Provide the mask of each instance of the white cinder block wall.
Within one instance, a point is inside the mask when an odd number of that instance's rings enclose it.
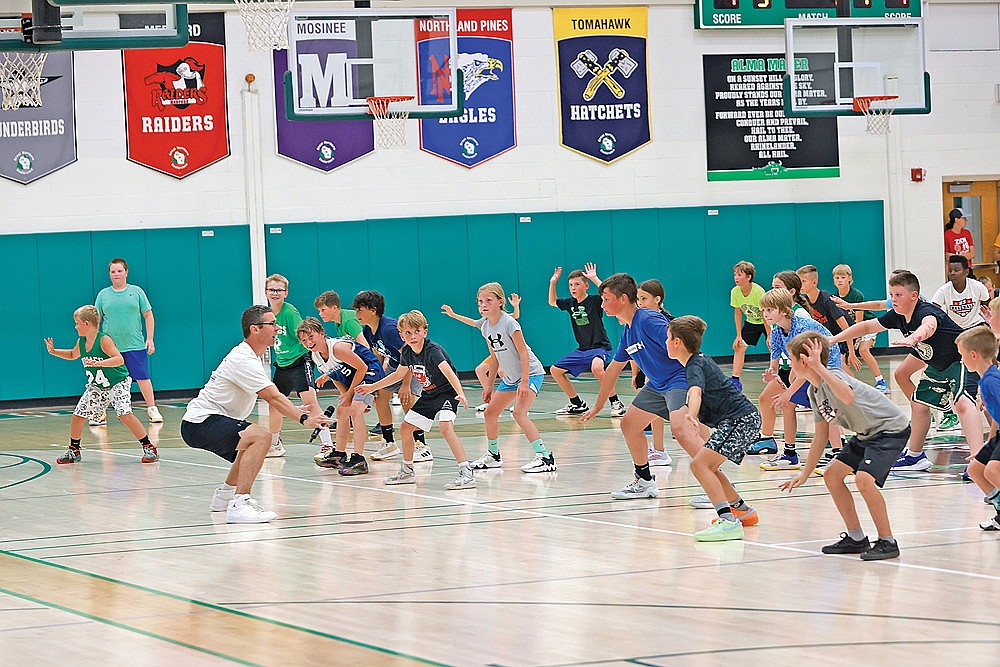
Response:
[[[419,151],[416,122],[410,122],[408,150],[378,152],[325,175],[275,155],[274,92],[270,55],[248,53],[241,18],[231,10],[227,15],[227,76],[232,157],[180,181],[126,161],[120,52],[79,52],[75,60],[79,162],[29,186],[0,180],[0,233],[246,224],[244,104],[259,104],[261,155],[266,223],[468,213],[515,212],[815,201],[884,199],[888,198],[887,150],[899,150],[897,240],[888,259],[895,266],[907,266],[934,283],[940,279],[942,253],[941,182],[956,179],[1000,179],[1000,107],[995,94],[1000,78],[1000,2],[932,2],[925,6],[929,70],[933,81],[933,113],[929,116],[906,116],[896,121],[896,142],[866,135],[862,118],[839,119],[841,178],[710,183],[706,180],[701,56],[705,53],[782,52],[784,47],[782,30],[695,31],[691,4],[682,0],[650,3],[649,68],[653,143],[613,165],[601,164],[559,147],[555,58],[550,7],[515,0],[514,18],[518,148],[470,171]],[[927,169],[927,181],[918,185],[908,180],[911,166]],[[255,72],[258,95],[245,95],[244,74]]]

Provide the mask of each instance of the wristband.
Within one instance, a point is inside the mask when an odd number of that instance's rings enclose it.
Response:
[[[306,413],[302,413],[299,419],[299,424],[303,424],[309,419],[309,415]]]

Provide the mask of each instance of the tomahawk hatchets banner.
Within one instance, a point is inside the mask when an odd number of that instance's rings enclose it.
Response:
[[[193,38],[187,46],[174,49],[123,50],[128,159],[175,178],[183,178],[227,157],[230,153],[226,101],[224,13],[201,13],[188,15]],[[155,20],[156,15],[141,15]]]
[[[53,52],[48,55],[42,72],[41,89],[43,105],[39,107],[23,106],[17,109],[0,111],[0,176],[24,184],[28,184],[76,161],[77,155],[74,102],[73,54],[69,52]]]
[[[459,117],[420,120],[421,149],[462,166],[471,168],[516,147],[513,61],[512,56],[513,44],[511,8],[499,9],[473,9],[457,11],[458,69],[462,71],[466,111]],[[419,81],[431,83],[429,87],[421,86],[421,102],[428,96],[441,93],[433,91],[435,69],[446,69],[441,57],[446,57],[448,32],[434,21],[415,21]]]
[[[647,56],[647,7],[621,7],[617,8],[555,8],[553,12],[558,64],[561,142],[567,148],[605,163],[612,163],[651,141],[648,107]]]

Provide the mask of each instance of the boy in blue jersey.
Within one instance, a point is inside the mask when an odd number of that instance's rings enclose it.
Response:
[[[982,403],[993,420],[1000,418],[1000,372],[995,364],[998,351],[997,336],[987,327],[975,327],[964,332],[957,337],[956,342],[962,362],[969,371],[980,375],[979,392]],[[995,517],[980,523],[981,529],[989,531],[1000,531],[1000,465],[1000,435],[994,435],[978,452],[971,456],[968,471],[969,476],[985,494],[984,500],[997,512]]]
[[[620,343],[601,383],[601,389],[593,408],[580,418],[584,422],[592,419],[615,390],[616,382],[622,370],[630,360],[635,361],[647,378],[646,383],[636,396],[624,416],[620,427],[634,464],[636,478],[634,482],[611,494],[614,499],[656,498],[658,490],[648,464],[648,446],[643,430],[656,416],[670,420],[672,436],[693,457],[701,446],[696,433],[687,418],[686,400],[688,387],[683,366],[668,355],[666,344],[669,319],[660,311],[637,307],[637,284],[633,277],[624,273],[617,273],[602,282],[599,289],[604,311],[624,325]]]

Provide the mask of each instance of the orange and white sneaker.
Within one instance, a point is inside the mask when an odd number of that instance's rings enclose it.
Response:
[[[744,509],[740,510],[733,508],[730,509],[743,526],[748,527],[756,525],[759,523],[759,516],[754,507],[747,505]]]

